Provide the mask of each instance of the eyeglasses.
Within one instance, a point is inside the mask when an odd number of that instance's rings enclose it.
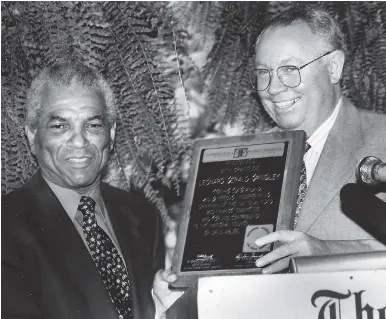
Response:
[[[282,83],[287,87],[294,88],[300,85],[301,81],[301,77],[300,70],[312,63],[335,51],[329,51],[321,56],[299,67],[292,65],[286,65],[278,67],[276,71],[277,76]],[[271,83],[272,73],[274,70],[259,68],[250,71],[249,76],[250,81],[253,88],[258,91],[263,91],[267,89]]]

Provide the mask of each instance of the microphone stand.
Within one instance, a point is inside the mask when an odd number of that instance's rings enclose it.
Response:
[[[342,187],[340,194],[341,205],[343,213],[379,241],[386,245],[386,203],[374,195],[366,188],[358,184],[350,183]]]

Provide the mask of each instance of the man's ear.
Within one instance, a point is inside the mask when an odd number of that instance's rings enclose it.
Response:
[[[35,148],[35,137],[37,129],[36,128],[33,132],[31,129],[27,124],[25,127],[25,129],[26,135],[29,143],[32,154],[36,155]]]
[[[111,139],[110,146],[110,150],[112,151],[114,146],[114,142],[116,129],[116,123],[114,123],[110,128],[110,141]]]
[[[328,65],[330,74],[331,82],[334,84],[339,83],[340,80],[342,76],[343,68],[345,60],[345,56],[344,52],[340,50],[336,50],[330,54],[329,64]]]

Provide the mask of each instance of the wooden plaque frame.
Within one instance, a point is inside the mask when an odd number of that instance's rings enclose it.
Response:
[[[301,168],[306,137],[305,131],[289,131],[285,132],[264,133],[248,136],[239,136],[201,140],[195,142],[184,201],[184,207],[179,225],[177,243],[172,264],[172,269],[179,279],[170,286],[176,289],[183,289],[194,284],[198,277],[218,275],[260,274],[262,269],[250,265],[244,268],[225,268],[211,269],[211,267],[194,269],[187,265],[198,265],[211,263],[214,254],[197,254],[195,259],[183,260],[187,242],[193,240],[187,236],[199,232],[205,232],[205,237],[201,236],[199,241],[208,238],[207,244],[213,244],[213,234],[217,231],[216,235],[221,231],[214,228],[206,229],[207,224],[203,224],[203,217],[198,223],[192,224],[192,220],[201,214],[208,214],[214,210],[209,211],[204,209],[205,213],[199,212],[196,201],[195,194],[207,192],[198,187],[206,187],[213,192],[207,195],[210,196],[215,191],[212,184],[223,183],[216,190],[230,191],[221,187],[235,179],[242,182],[247,181],[252,186],[259,183],[269,185],[269,179],[258,180],[261,176],[276,177],[280,176],[281,189],[276,192],[280,198],[278,203],[272,200],[270,204],[278,206],[276,224],[269,232],[277,230],[290,229],[293,222],[299,185]],[[210,167],[218,169],[222,166],[221,173],[231,171],[226,165],[238,165],[238,170],[257,169],[257,173],[249,171],[247,175],[236,177],[224,174],[211,179],[197,179],[203,174],[207,174]],[[253,227],[257,228],[267,225],[246,226],[243,220],[244,224],[241,228],[223,229],[228,237],[223,238],[232,238],[231,230],[239,231],[238,240],[242,237],[241,232],[245,226],[243,246],[239,250],[250,259],[254,257],[254,252],[246,253],[244,251],[247,239],[247,227]],[[273,167],[268,160],[275,164],[278,160],[280,165],[278,174],[255,175],[259,172],[260,167],[259,160],[269,170],[277,171],[277,167]],[[255,190],[251,188],[253,194],[269,194],[261,186]],[[270,251],[274,245],[269,248],[255,253],[261,255]],[[230,216],[237,216],[239,213],[233,213],[234,209],[229,208]],[[257,220],[261,214],[250,213]],[[196,242],[187,249],[196,249]],[[257,199],[257,211],[260,211],[260,203]],[[215,228],[221,224],[209,224]],[[204,197],[200,204],[208,198]],[[228,247],[220,247],[225,251]]]

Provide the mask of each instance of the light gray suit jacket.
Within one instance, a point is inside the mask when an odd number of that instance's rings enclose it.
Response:
[[[346,183],[356,182],[355,171],[357,164],[363,157],[371,155],[376,156],[385,161],[386,157],[386,115],[358,109],[353,106],[349,100],[345,98],[335,123],[328,137],[308,189],[298,221],[296,229],[323,240],[365,240],[360,244],[352,243],[351,251],[361,251],[371,249],[384,249],[383,245],[376,241],[366,232],[342,213],[340,205],[340,190]],[[346,247],[334,246],[330,248],[332,252],[349,252]],[[379,197],[386,200],[386,193],[381,193]]]

